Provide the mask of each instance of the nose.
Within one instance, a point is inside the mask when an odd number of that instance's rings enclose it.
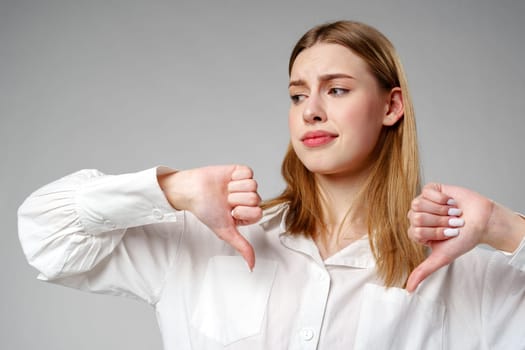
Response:
[[[303,120],[308,124],[318,123],[326,121],[326,114],[320,97],[312,93],[307,99],[303,113]]]

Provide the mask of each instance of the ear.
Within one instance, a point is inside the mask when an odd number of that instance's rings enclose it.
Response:
[[[404,113],[403,97],[401,88],[395,86],[389,93],[387,97],[388,98],[387,103],[385,107],[385,114],[383,120],[383,125],[387,126],[391,126],[395,124],[403,117]]]

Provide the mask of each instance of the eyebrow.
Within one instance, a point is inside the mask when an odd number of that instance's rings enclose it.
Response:
[[[345,79],[356,79],[352,76],[347,74],[341,73],[335,73],[333,74],[327,74],[320,76],[318,80],[322,82],[329,81],[331,80],[344,78]],[[302,86],[306,85],[306,81],[300,79],[298,80],[291,80],[289,83],[289,87],[296,86]]]

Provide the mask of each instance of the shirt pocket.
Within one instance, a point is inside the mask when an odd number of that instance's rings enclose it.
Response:
[[[277,267],[277,262],[258,258],[254,270],[250,272],[245,261],[239,256],[215,256],[209,260],[198,300],[192,318],[192,326],[208,337],[216,340],[225,346],[240,340],[260,333]]]
[[[382,286],[371,284],[365,285],[354,349],[359,350],[365,349],[414,350],[432,350],[443,349],[443,343],[445,315],[445,307],[441,302],[427,299],[416,294],[410,294],[403,289],[397,288],[386,288]]]

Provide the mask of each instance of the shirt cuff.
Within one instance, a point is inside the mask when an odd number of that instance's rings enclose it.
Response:
[[[525,237],[521,242],[517,249],[511,254],[505,254],[510,257],[509,264],[522,271],[525,271]]]
[[[112,230],[127,228],[162,222],[173,222],[177,220],[176,211],[168,202],[157,181],[157,174],[175,171],[165,167],[156,167],[136,173],[100,177],[86,183],[78,190],[75,199],[80,220],[88,233],[95,234]]]

